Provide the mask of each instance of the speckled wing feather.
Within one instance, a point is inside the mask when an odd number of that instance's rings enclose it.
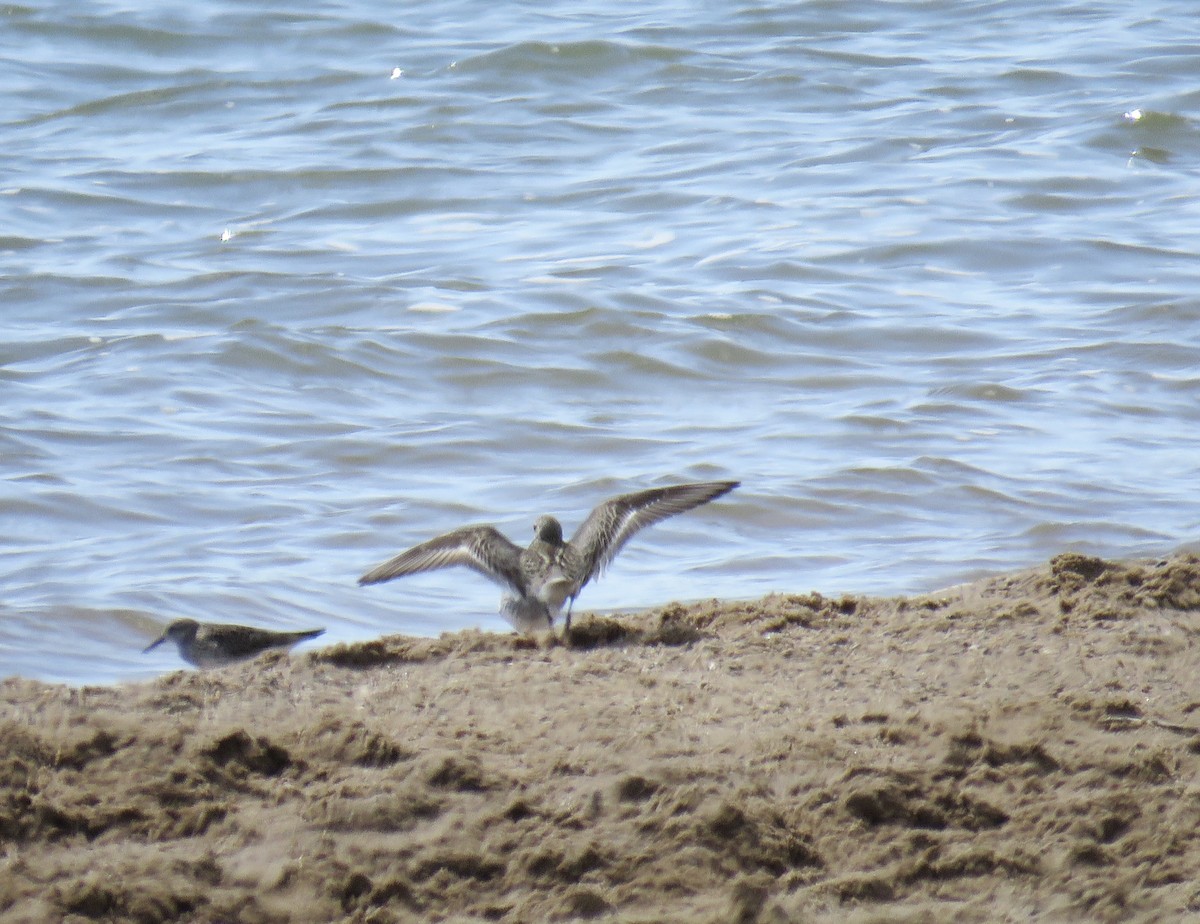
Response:
[[[375,584],[405,575],[460,565],[468,567],[497,583],[511,588],[520,595],[525,593],[525,585],[520,566],[521,549],[492,526],[473,526],[459,529],[422,543],[396,556],[364,574],[358,581],[359,585]]]
[[[601,504],[592,511],[570,540],[577,573],[573,575],[580,589],[604,570],[634,534],[669,517],[692,509],[727,493],[739,485],[737,481],[724,481],[686,484],[646,490],[615,497]]]

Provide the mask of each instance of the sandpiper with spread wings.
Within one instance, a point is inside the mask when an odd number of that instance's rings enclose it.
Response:
[[[569,630],[572,604],[584,586],[603,571],[634,534],[646,527],[716,499],[740,485],[735,480],[686,484],[645,490],[613,497],[594,508],[569,541],[564,542],[562,528],[554,516],[542,515],[534,524],[534,539],[526,549],[520,548],[491,525],[466,526],[415,546],[367,572],[359,580],[360,585],[375,584],[405,575],[458,565],[469,567],[506,588],[500,612],[519,632],[550,628],[566,603],[565,627]]]
[[[169,624],[160,636],[142,652],[147,653],[167,640],[175,642],[180,655],[186,661],[200,668],[217,667],[252,658],[269,649],[289,648],[301,642],[321,635],[325,629],[298,631],[274,631],[238,625],[202,623],[186,618],[176,620]]]

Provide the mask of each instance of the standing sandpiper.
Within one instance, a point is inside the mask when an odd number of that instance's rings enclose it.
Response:
[[[415,546],[364,574],[359,580],[361,585],[383,582],[400,576],[458,565],[469,567],[506,588],[499,611],[520,632],[551,628],[566,602],[565,629],[569,630],[573,601],[589,581],[600,574],[635,533],[646,527],[720,497],[740,485],[736,480],[687,484],[641,491],[611,498],[595,508],[568,542],[564,542],[561,524],[552,516],[542,515],[534,524],[534,540],[523,550],[490,525],[464,527]]]
[[[289,632],[267,630],[231,624],[203,624],[191,619],[177,619],[168,625],[160,637],[144,649],[145,654],[168,640],[175,642],[181,657],[186,661],[200,668],[218,667],[252,658],[269,649],[289,648],[301,642],[321,635],[325,629]]]

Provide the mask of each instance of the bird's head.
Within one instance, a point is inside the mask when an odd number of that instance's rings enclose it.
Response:
[[[533,526],[535,539],[553,545],[563,545],[562,525],[553,517],[548,515],[543,515],[538,518]]]
[[[169,624],[160,636],[142,651],[147,653],[161,644],[165,641],[170,640],[177,643],[189,640],[194,638],[199,628],[199,623],[192,619],[178,619]]]

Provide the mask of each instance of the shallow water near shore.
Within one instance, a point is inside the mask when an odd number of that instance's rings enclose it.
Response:
[[[356,576],[404,547],[467,522],[492,522],[523,543],[537,514],[555,513],[569,531],[607,495],[681,480],[742,479],[734,495],[640,535],[578,603],[600,611],[783,591],[898,593],[931,589],[1077,549],[1110,556],[1158,555],[1195,541],[1200,528],[1200,264],[1194,166],[1200,146],[1188,4],[797,3],[696,8],[671,2],[590,12],[561,2],[531,10],[465,2],[409,5],[401,22],[360,1],[288,10],[205,1],[70,8],[20,3],[0,12],[3,167],[0,190],[0,673],[85,684],[145,677],[180,665],[170,649],[139,655],[167,621],[181,616],[283,629],[327,627],[322,644],[473,627],[502,630],[495,587],[465,571],[358,589]]]

